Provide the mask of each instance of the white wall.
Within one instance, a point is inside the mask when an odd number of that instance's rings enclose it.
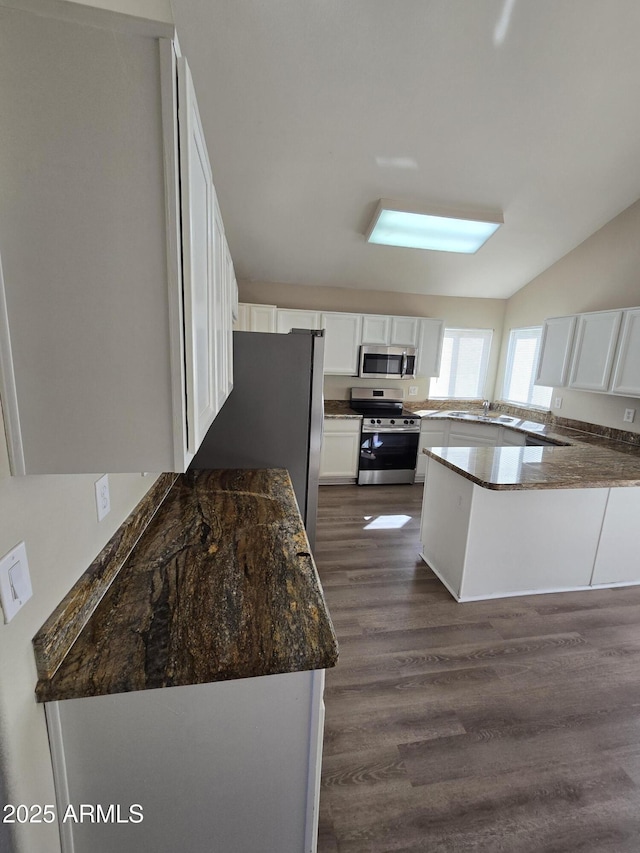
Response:
[[[559,316],[580,312],[632,307],[640,305],[640,200],[623,212],[510,298],[507,304],[504,326],[504,336],[495,395],[499,397],[502,385],[509,329],[541,324],[546,317]],[[575,391],[561,388],[552,397],[562,396],[562,408],[553,410],[556,415],[640,433],[640,401],[617,396]],[[632,424],[623,423],[622,418],[625,408],[637,408],[636,422]]]
[[[502,335],[506,300],[431,296],[385,291],[359,290],[331,287],[315,287],[267,282],[255,282],[239,281],[239,301],[252,303],[274,304],[279,307],[317,310],[432,317],[443,319],[447,327],[478,328],[489,328],[494,330],[494,340],[484,396],[492,398]],[[356,385],[374,387],[381,383],[371,380],[358,380],[351,377],[330,376],[325,378],[324,391],[326,399],[349,399],[349,388]],[[402,386],[408,395],[408,385],[418,385],[419,393],[415,399],[427,399],[429,383],[428,379],[402,381],[390,380],[391,384]]]
[[[126,475],[109,475],[112,511],[101,523],[97,522],[94,492],[95,475],[82,475],[10,477],[5,437],[0,428],[0,556],[24,539],[26,545],[34,595],[9,624],[0,624],[0,741],[4,753],[0,758],[4,766],[9,802],[38,804],[55,803],[49,750],[43,710],[35,701],[34,692],[37,679],[31,638],[153,483],[156,476]],[[57,827],[42,824],[18,827],[16,840],[19,853],[54,853],[59,849]]]

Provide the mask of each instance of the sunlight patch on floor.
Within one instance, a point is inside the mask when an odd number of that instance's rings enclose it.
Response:
[[[374,518],[371,516],[365,516],[364,520],[370,522],[362,528],[366,530],[373,529],[398,529],[403,527],[411,520],[411,516],[405,515],[381,515]]]

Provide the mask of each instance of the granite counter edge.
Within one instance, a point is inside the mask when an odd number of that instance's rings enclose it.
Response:
[[[317,634],[303,635],[303,642],[294,653],[269,660],[239,660],[234,668],[218,669],[208,666],[187,673],[183,672],[160,683],[141,679],[133,670],[130,678],[124,675],[111,683],[106,678],[95,681],[90,677],[82,676],[84,653],[80,634],[61,629],[65,645],[52,639],[66,614],[75,615],[69,602],[77,601],[78,613],[90,598],[93,606],[88,618],[84,618],[81,630],[93,631],[90,617],[97,609],[105,593],[89,595],[88,590],[104,582],[104,576],[109,575],[109,587],[117,593],[121,585],[114,584],[126,559],[120,559],[116,570],[105,569],[105,561],[111,552],[106,548],[93,563],[36,635],[39,642],[34,642],[34,649],[53,648],[60,659],[51,675],[40,675],[36,689],[37,702],[54,701],[193,684],[219,682],[257,676],[324,669],[335,665],[338,657],[337,639],[326,604],[321,582],[311,553],[287,471],[274,470],[262,472],[273,475],[280,485],[282,506],[290,519],[286,526],[293,536],[292,543],[293,553],[298,557],[306,557],[303,586],[319,620]],[[142,538],[141,518],[146,518],[145,528],[150,526],[153,513],[150,506],[154,497],[159,498],[155,510],[160,508],[173,488],[177,486],[180,475],[169,475],[172,482],[163,496],[161,488],[152,488],[146,497],[121,527],[126,530],[135,526],[138,532],[136,542]],[[114,538],[115,552],[122,556],[122,541],[126,538],[119,529]],[[129,548],[131,558],[146,560],[145,553]],[[157,515],[158,523],[164,525],[164,516]],[[71,659],[71,665],[66,664],[67,654]],[[81,676],[68,676],[74,671]],[[71,651],[75,649],[75,664]]]

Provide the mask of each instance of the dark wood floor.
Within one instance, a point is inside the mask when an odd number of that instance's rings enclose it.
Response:
[[[322,782],[319,853],[465,853],[640,853],[640,587],[583,593],[568,593],[457,604],[418,557],[421,490],[419,486],[321,487],[316,559],[340,644],[340,664],[327,672],[325,737]]]

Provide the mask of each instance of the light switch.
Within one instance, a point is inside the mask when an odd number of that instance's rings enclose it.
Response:
[[[0,560],[0,595],[5,623],[9,622],[27,601],[31,598],[33,593],[30,578],[25,543],[22,542]]]

